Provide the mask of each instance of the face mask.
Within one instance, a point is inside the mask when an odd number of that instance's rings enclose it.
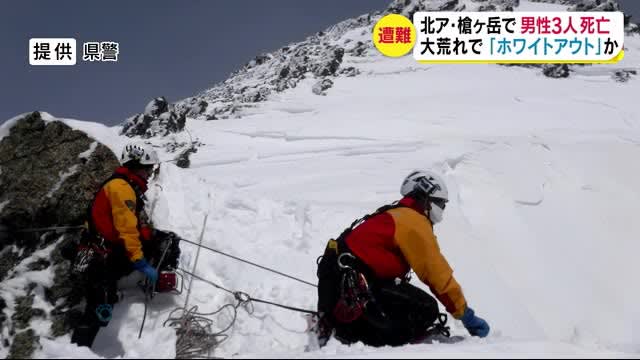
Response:
[[[134,173],[147,182],[149,182],[150,178],[153,174],[153,168],[141,168],[137,170]]]
[[[428,212],[429,219],[431,220],[432,224],[436,224],[442,221],[444,209],[432,203],[431,208]]]

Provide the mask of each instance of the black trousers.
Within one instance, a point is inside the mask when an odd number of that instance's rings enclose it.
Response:
[[[101,305],[109,305],[113,308],[118,300],[118,280],[130,274],[133,270],[132,264],[127,257],[124,247],[115,245],[105,261],[98,260],[90,266],[86,275],[86,283],[84,287],[86,303],[85,309],[80,322],[73,332],[71,342],[81,346],[91,347],[101,327],[107,326],[109,322],[99,318],[97,311]],[[164,244],[164,233],[160,233],[151,241],[143,242],[143,253],[152,266],[156,267],[158,262],[162,255],[162,250],[160,244]],[[165,256],[161,269],[169,267],[176,269],[180,252],[177,241],[172,242],[168,252]]]
[[[98,307],[102,305],[110,305],[112,308],[118,301],[118,282],[121,278],[130,274],[133,270],[132,265],[125,254],[124,249],[115,248],[105,261],[98,260],[93,264],[89,268],[85,278],[84,290],[86,303],[84,312],[79,323],[74,330],[71,338],[71,342],[81,346],[91,347],[101,327],[107,326],[109,322],[107,319],[100,319],[97,313]]]
[[[335,318],[333,311],[340,297],[340,291],[342,275],[341,271],[337,266],[337,256],[334,250],[328,248],[318,266],[318,311],[321,315],[321,326],[327,326],[335,330],[335,336],[340,342],[349,344],[360,341],[370,346],[398,346],[410,343],[423,337],[438,318],[439,312],[437,301],[430,295],[424,291],[406,282],[380,281],[369,276],[367,278],[375,303],[369,303],[362,316],[350,323],[341,323]],[[320,343],[323,344],[328,339],[320,339]],[[326,328],[320,335],[327,334]]]

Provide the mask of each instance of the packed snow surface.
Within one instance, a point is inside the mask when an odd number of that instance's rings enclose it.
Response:
[[[628,36],[626,58],[619,64],[582,67],[568,79],[550,79],[531,69],[490,65],[419,65],[411,58],[390,59],[374,54],[363,57],[345,57],[345,63],[360,68],[361,76],[336,80],[327,97],[312,94],[313,79],[303,81],[295,88],[273,96],[240,119],[213,121],[187,120],[190,135],[204,144],[191,158],[191,168],[182,170],[170,162],[163,163],[159,178],[149,189],[149,205],[155,225],[197,241],[205,214],[209,214],[203,244],[315,283],[316,260],[329,238],[336,236],[355,219],[399,198],[400,181],[413,169],[428,168],[443,172],[452,195],[442,223],[434,227],[442,250],[455,271],[471,307],[492,326],[488,339],[471,338],[456,345],[435,344],[376,349],[358,344],[349,347],[332,340],[324,349],[307,352],[306,318],[301,314],[257,303],[252,314],[241,308],[229,337],[211,355],[222,357],[416,357],[606,357],[640,357],[640,287],[637,282],[640,224],[640,109],[637,104],[640,82],[634,78],[623,84],[610,78],[611,68],[639,69],[640,38]],[[116,306],[113,322],[99,333],[93,352],[69,344],[69,337],[43,341],[37,357],[175,357],[175,334],[162,326],[170,311],[185,304],[186,291],[180,296],[158,295],[151,303],[142,340],[137,338],[145,301],[132,279],[123,280],[126,298]],[[229,289],[245,291],[254,297],[315,310],[317,289],[202,250],[195,272]],[[189,304],[207,313],[234,301],[233,297],[202,282],[193,279]],[[118,152],[125,141],[115,129],[87,122],[65,120]],[[182,244],[182,266],[192,271],[197,251],[193,245]],[[153,141],[157,146],[171,140],[190,141],[187,132]],[[225,311],[214,319],[218,328],[225,328],[232,316]],[[468,336],[460,321],[450,320],[453,334]],[[169,161],[174,154],[162,153],[161,158]],[[524,2],[529,10],[536,5]]]

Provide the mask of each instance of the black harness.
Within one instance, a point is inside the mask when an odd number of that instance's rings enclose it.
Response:
[[[146,198],[140,187],[123,174],[114,173],[100,185],[98,189],[94,194],[93,199],[89,205],[87,209],[87,216],[88,232],[91,237],[95,239],[101,239],[102,237],[97,231],[92,216],[92,210],[98,195],[107,184],[113,180],[117,179],[121,179],[127,182],[133,189],[136,196],[136,217],[140,214],[144,208],[144,203],[146,200]]]
[[[111,242],[107,241],[97,230],[92,215],[92,210],[99,192],[103,189],[106,184],[115,179],[121,179],[127,182],[133,188],[136,195],[136,216],[138,216],[143,209],[145,199],[141,189],[126,176],[122,174],[115,173],[102,183],[94,195],[92,200],[87,209],[86,221],[87,227],[82,233],[79,242],[75,243],[75,254],[71,255],[73,272],[79,275],[84,275],[90,272],[95,272],[95,268],[104,268],[111,253],[118,250]]]
[[[334,249],[335,253],[329,255],[332,260],[335,273],[337,278],[333,281],[337,281],[337,297],[333,312],[333,316],[336,321],[342,323],[349,323],[354,321],[365,313],[372,313],[383,314],[378,308],[370,284],[375,281],[377,287],[379,282],[370,267],[355,255],[348,247],[346,239],[353,230],[361,224],[378,215],[393,209],[407,206],[396,202],[381,207],[374,212],[356,220],[346,229],[339,236],[336,240],[330,240],[328,247]]]
[[[334,329],[341,329],[339,334],[336,330],[335,337],[341,336],[347,343],[359,330],[350,328],[349,324],[364,318],[364,324],[374,332],[387,333],[395,326],[392,320],[394,314],[386,314],[378,299],[382,298],[386,301],[406,303],[410,308],[406,311],[415,311],[415,302],[433,305],[428,311],[421,308],[407,320],[408,330],[395,335],[403,341],[415,339],[419,335],[424,333],[433,321],[427,318],[438,309],[435,300],[425,293],[410,285],[408,275],[401,279],[386,280],[378,279],[370,268],[349,249],[346,240],[353,230],[371,218],[394,209],[408,206],[397,202],[381,207],[372,213],[354,221],[349,227],[344,230],[336,240],[330,240],[323,255],[318,259],[318,308],[320,316],[317,332],[321,346],[326,343]],[[404,342],[397,340],[399,344]],[[379,343],[385,344],[384,340]]]
[[[366,215],[356,220],[347,228],[342,232],[336,240],[337,246],[336,250],[338,257],[338,265],[341,269],[345,266],[350,267],[364,274],[369,279],[375,279],[373,272],[369,267],[350,250],[346,242],[347,238],[355,228],[370,219],[376,216],[391,210],[399,208],[406,208],[407,206],[400,203],[397,200],[396,202],[382,206],[372,213]]]

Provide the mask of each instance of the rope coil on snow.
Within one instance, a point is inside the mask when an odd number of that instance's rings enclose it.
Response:
[[[230,290],[205,278],[181,268],[179,270],[195,279],[206,283],[233,296],[238,303],[234,304],[225,304],[217,310],[209,313],[198,312],[198,307],[194,306],[190,308],[184,307],[177,308],[172,311],[163,325],[173,327],[177,333],[176,350],[176,358],[200,358],[209,357],[212,350],[228,338],[226,332],[232,328],[237,319],[238,309],[242,306],[249,315],[254,313],[253,302],[257,302],[275,306],[294,311],[311,314],[317,314],[317,312],[288,306],[255,298],[244,292]],[[232,319],[224,329],[217,332],[213,331],[214,321],[208,317],[217,315],[227,308],[232,309]]]
[[[199,313],[197,304],[188,309],[184,307],[174,309],[169,315],[163,326],[168,326],[174,328],[177,336],[176,347],[176,358],[206,358],[210,357],[211,350],[226,340],[229,336],[226,332],[233,327],[237,318],[238,310],[241,306],[245,306],[245,311],[247,303],[239,301],[236,305],[230,304],[225,304],[217,310],[209,313]],[[217,315],[227,308],[232,310],[232,319],[225,328],[217,332],[213,332],[214,321],[208,317]],[[251,313],[253,311],[246,310]]]

